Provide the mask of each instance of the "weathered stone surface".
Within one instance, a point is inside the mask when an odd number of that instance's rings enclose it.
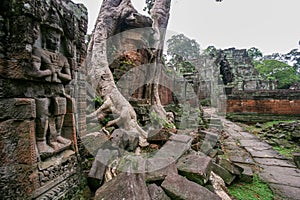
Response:
[[[300,153],[294,153],[293,155],[293,159],[295,164],[299,169],[300,167]]]
[[[240,140],[240,146],[243,147],[255,147],[272,148],[271,146],[264,142],[263,142],[256,138],[257,139],[246,139]]]
[[[96,156],[89,173],[88,176],[91,180],[92,179],[96,186],[97,188],[97,184],[99,187],[101,183],[102,183],[104,174],[106,169],[114,160],[118,158],[119,154],[119,151],[111,147],[108,146],[110,145],[106,145],[107,149],[103,147],[99,149]]]
[[[213,199],[220,200],[220,198],[215,194],[211,192],[207,189],[193,182],[188,180],[180,175],[173,174],[166,177],[161,186],[166,192],[169,197],[170,195],[171,199],[174,199],[193,200],[197,199],[202,200]]]
[[[231,200],[231,199],[228,194],[227,188],[225,184],[225,183],[222,178],[213,172],[211,172],[209,180],[212,185],[214,192],[223,200]]]
[[[242,168],[243,170],[242,174],[240,176],[240,180],[244,182],[248,182],[248,183],[252,182],[253,178],[253,172],[252,168],[248,165],[244,164],[235,164],[238,166]]]
[[[262,165],[261,167],[265,168],[259,174],[262,179],[268,183],[272,183],[289,186],[296,187],[300,188],[300,173],[299,169],[295,168],[286,167],[272,166],[266,166]]]
[[[155,184],[150,184],[148,187],[149,193],[151,200],[171,200],[165,193],[161,187],[160,187]]]
[[[263,147],[259,148],[251,147],[245,147],[245,149],[253,156],[251,157],[262,158],[273,158],[284,159],[284,156],[281,155],[277,152],[275,150]]]
[[[159,130],[153,130],[149,131],[147,140],[148,142],[152,142],[167,141],[171,135],[172,134],[168,131],[161,129]]]
[[[174,159],[170,157],[168,158],[164,158],[155,157],[151,158],[148,158],[146,164],[146,173],[145,177],[146,181],[155,181],[164,180],[167,175],[172,174],[177,174],[177,170]]]
[[[124,129],[115,129],[111,135],[111,137],[112,145],[121,149],[124,149],[130,151],[134,151],[138,145],[139,140],[138,133],[125,131]]]
[[[242,168],[237,165],[236,165],[229,160],[226,159],[221,157],[222,158],[220,158],[217,160],[219,165],[223,167],[223,168],[227,170],[231,173],[237,175],[241,175],[242,171],[243,173],[243,168]]]
[[[274,199],[283,199],[296,200],[300,200],[300,195],[299,197],[300,192],[300,188],[296,187],[289,186],[278,184],[271,184],[269,185],[275,195],[274,194]]]
[[[174,160],[178,160],[191,146],[192,138],[188,136],[184,135],[175,135],[175,134],[170,137],[169,141],[167,141],[161,149],[156,153],[154,157],[159,158],[173,158]]]
[[[35,103],[34,99],[24,98],[15,98],[11,99],[1,99],[0,102],[0,119],[19,119],[17,120],[31,119],[36,117],[36,112]]]
[[[136,173],[145,174],[146,170],[146,158],[145,160],[142,156],[130,155],[125,155],[119,160],[119,164],[117,168],[117,172]]]
[[[232,174],[227,170],[225,169],[221,166],[217,164],[213,163],[212,167],[212,171],[218,175],[223,179],[226,184],[230,185],[236,177],[236,176]]]
[[[176,165],[180,174],[184,176],[190,180],[195,182],[201,185],[203,185],[207,182],[209,178],[212,165],[212,161],[210,157],[206,156],[201,156],[193,154],[189,154],[181,157],[178,161]]]
[[[142,174],[121,173],[110,181],[105,183],[102,187],[97,190],[94,199],[97,200],[109,199],[113,200],[126,199],[138,199],[149,200],[151,199],[148,192],[148,187],[147,189],[146,183]]]
[[[287,167],[295,167],[294,165],[290,163],[286,160],[277,159],[273,158],[254,158],[255,162],[256,162],[262,165],[278,166]]]
[[[242,149],[238,148],[236,148],[233,150],[227,151],[227,154],[230,160],[235,163],[240,163],[251,164],[255,164],[253,159],[252,158],[250,154]]]
[[[36,164],[37,160],[37,155],[35,143],[34,126],[34,121],[24,120],[26,121],[20,121],[8,120],[6,121],[0,122],[0,134],[2,138],[0,141],[1,156],[0,157],[0,163],[7,165],[12,164],[23,164],[32,165]]]
[[[95,156],[96,156],[99,149],[100,148],[108,141],[108,139],[105,133],[101,131],[99,132],[90,133],[86,135],[81,137],[81,139],[82,143],[89,152],[91,154]]]

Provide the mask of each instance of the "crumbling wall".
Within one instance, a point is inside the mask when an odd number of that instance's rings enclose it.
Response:
[[[250,91],[236,92],[228,96],[227,103],[227,113],[254,113],[258,115],[261,114],[289,115],[300,115],[300,91],[290,90],[275,90],[273,91]]]
[[[1,151],[0,184],[0,196],[4,199],[29,199],[34,198],[43,199],[64,198],[68,199],[78,194],[83,184],[78,158],[77,135],[85,131],[84,120],[85,103],[83,89],[85,89],[83,64],[86,54],[85,36],[87,28],[87,10],[83,5],[75,4],[68,0],[20,0],[16,1],[2,0],[0,4],[0,113],[0,147]]]

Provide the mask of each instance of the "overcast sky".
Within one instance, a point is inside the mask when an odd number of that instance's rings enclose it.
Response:
[[[202,50],[211,45],[222,49],[231,47],[242,48],[249,48],[254,46],[261,50],[264,54],[275,53],[287,53],[292,49],[299,48],[300,32],[300,0],[224,0],[221,2],[215,2],[215,0],[172,0],[170,20],[169,21],[168,30],[175,33],[182,33],[192,39],[196,39],[200,45]],[[88,8],[89,14],[89,27],[88,32],[91,33],[102,2],[102,0],[72,0],[76,3],[82,3]],[[134,5],[141,13],[144,6],[144,0],[132,0]]]

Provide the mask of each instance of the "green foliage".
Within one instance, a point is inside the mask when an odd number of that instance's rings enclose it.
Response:
[[[175,35],[170,38],[167,42],[167,53],[171,58],[168,64],[172,66],[175,66],[179,72],[184,73],[189,72],[193,72],[195,71],[195,67],[193,65],[190,61],[194,60],[199,59],[200,55],[200,45],[194,39],[190,39],[184,35],[182,34],[178,34],[180,35]]]
[[[272,148],[277,151],[278,151],[278,153],[288,158],[292,158],[293,156],[292,154],[299,151],[299,148],[295,145],[290,148],[286,148],[281,146],[276,146]]]
[[[261,75],[270,80],[277,80],[278,82],[278,88],[280,89],[284,89],[289,88],[292,83],[300,81],[300,77],[295,68],[294,67],[287,64],[286,63],[275,60],[262,60],[264,61],[260,61],[254,62],[255,67]]]
[[[213,46],[209,46],[203,51],[202,55],[208,55],[212,57],[213,57],[217,56],[218,52],[217,48]]]
[[[237,199],[240,200],[272,200],[273,198],[273,194],[271,190],[267,184],[263,182],[259,179],[258,175],[255,174],[253,178],[253,182],[251,183],[244,183],[240,182],[232,185],[228,187],[229,193]]]
[[[168,40],[167,41],[167,45],[168,49],[167,50],[167,54],[173,57],[175,55],[182,57],[188,60],[197,59],[199,58],[200,52],[200,46],[197,42],[196,40],[188,38],[184,34],[180,34],[178,35],[174,35]]]
[[[250,58],[255,60],[258,59],[262,58],[263,55],[261,51],[255,47],[251,47],[251,48],[247,50],[247,53]]]
[[[96,109],[100,107],[104,102],[104,101],[101,97],[97,96],[96,96],[93,101],[94,101],[95,105],[95,107]]]

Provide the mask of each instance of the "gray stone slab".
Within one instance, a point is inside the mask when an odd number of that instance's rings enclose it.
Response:
[[[151,199],[146,184],[145,180],[142,174],[141,174],[122,173],[112,179],[111,181],[107,182],[97,190],[94,199],[97,200],[105,200],[111,199],[109,200],[118,199],[138,199],[149,200]]]
[[[283,199],[296,200],[300,200],[300,188],[289,186],[277,184],[271,184],[269,185],[272,190],[274,194],[274,199]]]
[[[240,163],[251,164],[255,164],[255,163],[250,154],[244,150],[242,149],[236,148],[238,149],[227,151],[227,154],[230,160],[235,163]]]
[[[174,174],[166,177],[161,186],[171,198],[172,199],[194,200],[220,200],[220,197],[210,191],[204,187],[185,178],[179,175]]]
[[[127,156],[123,156],[119,161],[118,160],[119,164],[117,168],[117,171],[120,172],[137,173],[146,173],[146,158],[145,160],[142,156],[132,155],[125,155]]]
[[[261,150],[257,150],[257,148],[253,147],[245,147],[246,150],[250,153],[252,157],[261,158],[272,158],[285,159],[285,157],[281,155],[277,152],[276,151],[271,149]]]
[[[175,162],[176,161],[172,158],[159,158],[153,157],[155,158],[148,158],[146,162],[146,172],[145,177],[146,181],[157,181],[164,180],[165,177],[169,174],[173,174],[173,173],[177,174],[177,170]]]
[[[212,167],[212,171],[221,177],[227,185],[230,185],[236,177],[236,176],[232,174],[227,170],[221,166],[217,164],[213,163]]]
[[[189,148],[190,150],[191,144],[191,139],[190,141],[186,143],[187,142],[181,142],[172,140],[170,140],[166,143],[165,143],[163,147],[156,153],[154,157],[159,158],[172,158],[177,161]]]
[[[172,142],[173,141],[180,142],[188,144],[189,143],[191,143],[192,139],[192,137],[186,135],[174,134],[169,138]]]
[[[206,156],[202,156],[196,155],[194,153],[190,153],[192,154],[185,155],[181,157],[178,161],[176,165],[180,175],[181,174],[190,180],[195,182],[201,185],[203,185],[208,181],[212,165],[212,161],[210,157]]]
[[[235,164],[237,165],[242,168],[243,168],[243,171],[240,177],[240,180],[246,182],[252,182],[253,178],[253,171],[251,167],[251,166],[244,164]]]
[[[239,133],[244,139],[251,140],[252,139],[253,140],[257,140],[257,137],[254,135],[250,133],[246,132],[239,132]]]
[[[268,148],[271,147],[270,145],[264,142],[263,142],[258,139],[250,139],[252,140],[246,139],[245,140],[243,139],[238,142],[240,142],[240,146],[243,147],[264,147]]]
[[[291,169],[295,169],[294,168],[280,167],[275,168],[273,167],[264,166],[264,170],[262,170],[259,174],[259,175],[261,178],[263,180],[268,183],[272,183],[289,186],[300,188],[300,179],[299,175],[297,176],[296,177]],[[291,174],[287,173],[289,172],[292,172]]]
[[[155,184],[150,184],[148,187],[149,192],[151,200],[171,200],[165,193],[161,187],[160,187]]]
[[[286,160],[277,159],[273,158],[254,158],[254,161],[262,165],[278,166],[287,167],[294,167],[296,166],[290,163]]]

